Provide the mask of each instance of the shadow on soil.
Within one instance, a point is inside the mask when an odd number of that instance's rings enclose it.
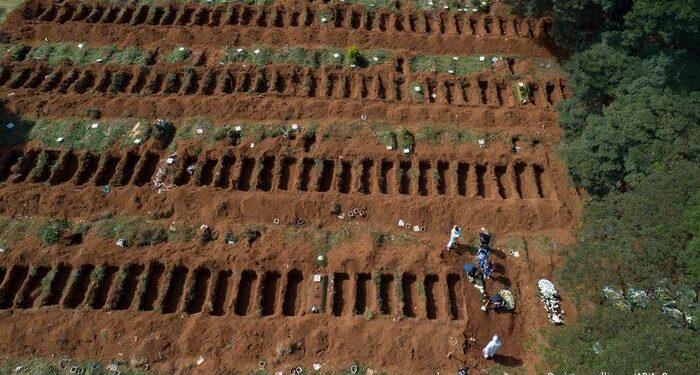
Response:
[[[29,134],[34,124],[33,122],[24,120],[15,114],[6,109],[5,103],[0,101],[0,152],[12,147],[26,143],[29,139]]]
[[[509,367],[514,367],[523,365],[523,361],[517,358],[510,356],[498,355],[498,354],[493,357],[494,361],[501,365]]]

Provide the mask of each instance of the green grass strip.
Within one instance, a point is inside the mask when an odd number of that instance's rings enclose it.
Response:
[[[150,123],[144,120],[136,119],[122,119],[103,121],[80,119],[67,119],[55,120],[42,118],[35,121],[21,120],[0,117],[0,146],[12,146],[31,141],[36,141],[48,147],[57,147],[84,150],[103,151],[117,144],[122,146],[134,144],[136,139],[140,139],[140,143],[144,143],[150,136],[151,130]],[[11,130],[6,127],[8,123],[14,124]],[[137,123],[141,124],[136,128],[134,127]]]
[[[4,22],[9,14],[11,12],[21,4],[25,1],[23,0],[4,0],[0,1],[0,24],[4,23]]]
[[[136,47],[119,48],[113,45],[98,47],[92,47],[82,43],[57,43],[43,42],[35,47],[30,49],[24,59],[27,60],[39,60],[55,66],[66,60],[74,64],[79,66],[91,64],[98,62],[124,65],[145,64],[145,55],[143,51]],[[17,44],[0,44],[0,57],[10,56],[11,59],[18,60],[21,51],[27,47]]]
[[[492,69],[494,64],[492,58],[497,57],[501,57],[505,60],[508,56],[476,55],[471,56],[437,55],[428,55],[424,56],[417,56],[410,59],[410,68],[412,72],[431,72],[448,73],[458,75],[469,75],[490,69]]]
[[[277,49],[272,49],[264,47],[243,48],[239,47],[237,48],[229,48],[225,50],[223,61],[225,63],[243,63],[255,65],[282,64],[286,64],[299,65],[312,68],[318,68],[324,66],[348,66],[353,63],[347,56],[347,50],[340,48],[328,47],[312,50],[301,47],[284,47]],[[369,66],[383,64],[390,58],[390,52],[379,49],[372,49],[370,50],[360,51],[360,57],[357,65],[362,66]]]

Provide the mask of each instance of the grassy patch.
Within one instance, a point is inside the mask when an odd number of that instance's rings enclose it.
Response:
[[[476,143],[480,139],[486,138],[486,134],[482,133],[476,133],[471,131],[467,129],[453,129],[446,134],[448,141],[453,144],[472,143]]]
[[[185,120],[184,124],[176,130],[176,139],[189,140],[195,140],[204,141],[208,143],[213,143],[216,139],[217,130],[211,120],[207,118],[198,117]]]
[[[242,125],[241,136],[244,140],[245,139],[251,138],[257,142],[259,142],[265,139],[270,138],[276,137],[281,135],[283,127],[279,125],[267,124],[247,124],[243,126]]]
[[[175,0],[172,2],[187,3],[197,3],[203,5],[215,6],[214,5],[237,3],[249,5],[268,5],[273,4],[275,0]],[[152,4],[157,2],[154,0],[140,0],[139,3],[143,3]]]
[[[279,123],[275,124],[271,123],[246,123],[215,126],[210,119],[204,118],[193,118],[185,121],[184,125],[178,128],[176,135],[176,139],[189,140],[200,140],[210,144],[228,138],[255,142],[259,142],[265,139],[278,137],[283,135],[285,131],[290,131],[291,127]],[[235,130],[240,126],[240,131]]]
[[[58,375],[67,374],[69,369],[74,366],[82,368],[84,375],[106,375],[113,374],[113,371],[108,371],[108,364],[102,364],[101,362],[90,360],[71,360],[63,365],[69,367],[61,370],[59,359],[54,358],[50,359],[46,358],[30,357],[26,358],[9,358],[0,362],[0,374],[35,375]],[[119,371],[124,375],[146,375],[148,372],[132,369],[127,369],[125,365],[121,365]]]
[[[465,12],[469,13],[480,12],[487,12],[490,7],[490,0],[470,0],[466,1],[462,0],[433,0],[429,2],[426,0],[412,0],[416,8],[431,11],[441,11],[448,10],[451,12]]]
[[[373,243],[376,247],[387,246],[401,246],[406,245],[411,243],[415,243],[415,238],[412,234],[408,233],[402,233],[396,234],[386,233],[376,228],[369,231]]]
[[[113,45],[107,46],[92,47],[85,44],[71,43],[59,43],[43,42],[37,46],[30,49],[25,58],[26,60],[33,59],[42,61],[54,66],[60,64],[62,61],[67,60],[76,65],[83,65],[92,64],[98,62],[125,65],[145,64],[145,53],[140,49],[136,47],[119,48]],[[3,56],[9,55],[12,56],[19,50],[26,47],[16,44],[5,44],[0,46]]]
[[[164,61],[168,63],[175,63],[183,61],[191,57],[193,52],[189,49],[184,47],[176,47],[165,57]]]
[[[23,0],[3,0],[0,4],[0,24],[4,23],[4,22],[9,14],[11,12],[21,4],[25,1]]]
[[[334,20],[334,16],[333,13],[328,10],[321,10],[316,14],[316,18],[318,22],[321,26],[328,26],[332,25]]]
[[[363,51],[357,50],[349,59],[347,52],[340,48],[330,47],[326,47],[315,49],[308,49],[301,47],[283,47],[276,49],[259,46],[250,48],[229,48],[224,51],[223,63],[243,63],[255,65],[282,64],[298,65],[313,68],[317,68],[325,66],[340,66],[353,64],[354,61],[360,66],[365,66],[383,64],[390,56],[388,51],[377,49]]]
[[[323,128],[321,132],[321,140],[334,140],[339,141],[351,139],[355,135],[362,129],[362,125],[358,123],[336,123],[334,122]]]
[[[344,2],[347,4],[359,4],[364,6],[365,8],[373,10],[378,8],[387,9],[393,11],[397,10],[396,6],[396,2],[391,0],[345,0]]]
[[[413,99],[420,101],[424,101],[426,92],[426,87],[422,84],[415,82],[409,85],[410,94]]]
[[[413,134],[408,130],[404,128],[401,128],[398,133],[398,140],[400,149],[402,150],[409,149],[411,153],[415,148],[415,138]]]
[[[410,58],[410,70],[413,72],[431,72],[448,73],[463,76],[467,76],[479,72],[491,69],[494,65],[491,59],[495,56],[483,55],[483,62],[480,55],[461,56],[449,55],[423,55]]]
[[[416,133],[416,140],[419,141],[428,143],[434,145],[441,143],[445,134],[444,129],[437,127],[428,126],[424,126],[419,129]]]
[[[291,227],[286,233],[286,237],[291,240],[302,240],[311,244],[312,249],[316,252],[317,256],[323,256],[324,260],[321,262],[323,266],[327,261],[327,255],[332,249],[349,240],[355,237],[355,229],[351,223],[344,223],[341,227],[334,231],[317,227],[305,228],[300,230],[297,228]]]
[[[370,129],[377,138],[380,143],[389,149],[396,150],[398,146],[396,135],[396,133],[389,125],[381,123],[373,123],[370,125]]]
[[[104,151],[116,144],[134,144],[134,139],[140,139],[142,143],[146,141],[150,135],[150,126],[145,120],[133,119],[113,120],[97,122],[93,120],[71,119],[54,120],[43,118],[35,121],[11,119],[0,119],[0,133],[5,133],[0,139],[0,146],[11,146],[27,142],[31,140],[39,142],[48,147],[58,147],[82,150]],[[13,129],[8,129],[4,126],[11,121],[14,125]],[[61,143],[57,140],[62,137]],[[134,127],[139,123],[139,127]],[[98,124],[94,128],[93,124]]]
[[[188,242],[194,239],[197,233],[194,225],[189,224],[185,223],[179,224],[173,224],[169,226],[167,234],[168,234],[168,241],[173,242],[182,242],[180,243]]]
[[[427,124],[419,127],[415,138],[417,142],[424,142],[433,145],[448,143],[455,145],[466,143],[476,143],[480,139],[486,139],[489,134],[474,131],[458,127],[448,126],[448,127],[437,124]]]
[[[0,248],[7,250],[7,248],[12,246],[27,237],[27,233],[33,233],[38,232],[38,222],[28,217],[14,218],[0,217]]]
[[[64,231],[71,227],[71,223],[64,219],[57,219],[53,218],[51,219],[47,219],[43,224],[40,229],[40,235],[42,242],[45,246],[49,246],[57,243],[60,239]]]
[[[139,246],[154,245],[163,243],[168,241],[168,234],[162,226],[157,223],[139,218],[120,216],[109,216],[99,221],[96,225],[96,231],[97,235],[104,238],[117,239],[124,239],[127,247],[133,245]]]

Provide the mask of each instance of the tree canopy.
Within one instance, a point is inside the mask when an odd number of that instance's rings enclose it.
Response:
[[[567,52],[564,67],[569,76],[574,97],[559,104],[560,122],[564,135],[559,146],[560,155],[567,164],[572,183],[587,190],[593,198],[584,210],[576,243],[564,252],[564,264],[559,275],[565,290],[579,305],[579,314],[575,322],[552,332],[546,356],[549,371],[572,373],[650,371],[673,373],[695,373],[700,351],[700,339],[697,335],[699,312],[696,292],[700,286],[700,67],[700,3],[696,0],[661,1],[649,0],[510,0],[516,12],[529,15],[549,15],[555,19],[553,38]]]

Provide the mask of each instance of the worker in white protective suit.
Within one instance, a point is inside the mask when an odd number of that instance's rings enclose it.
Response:
[[[458,238],[461,236],[462,232],[460,227],[456,225],[454,225],[451,231],[450,239],[447,245],[447,249],[448,251],[454,248],[456,244]]]
[[[501,348],[502,344],[497,335],[494,335],[492,339],[486,346],[483,350],[484,358],[489,359],[489,358],[493,358],[497,351]]]

